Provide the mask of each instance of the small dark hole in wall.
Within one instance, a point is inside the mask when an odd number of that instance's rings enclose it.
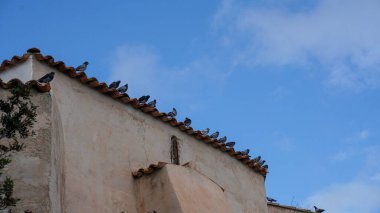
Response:
[[[170,151],[171,163],[173,164],[180,165],[179,153],[179,149],[178,140],[176,136],[172,136],[171,139],[171,146]]]

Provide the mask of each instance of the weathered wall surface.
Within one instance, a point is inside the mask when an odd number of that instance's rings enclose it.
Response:
[[[51,212],[51,204],[49,196],[49,181],[53,180],[50,173],[51,169],[51,145],[50,145],[52,129],[51,120],[51,103],[50,94],[46,93],[38,93],[32,89],[32,100],[34,104],[38,106],[37,111],[37,122],[34,129],[36,134],[34,136],[24,139],[19,140],[25,143],[25,147],[23,151],[15,153],[12,158],[12,162],[6,166],[2,179],[9,175],[14,181],[14,197],[22,199],[17,203],[17,207],[14,212],[22,212],[25,210],[30,210],[34,212]],[[9,91],[5,90],[0,90],[0,96],[3,98],[10,95]],[[6,139],[4,139],[0,142],[7,143]]]
[[[304,209],[296,208],[291,206],[287,206],[276,204],[272,204],[268,203],[268,213],[312,213],[312,211]]]
[[[53,109],[52,152],[54,153],[52,174],[56,175],[56,181],[50,184],[57,187],[50,194],[57,194],[58,200],[52,201],[54,207],[53,212],[68,212],[72,213],[81,212],[120,212],[124,211],[130,213],[138,212],[136,205],[137,201],[134,192],[134,180],[130,172],[137,169],[159,161],[170,162],[170,146],[171,138],[174,134],[179,140],[180,148],[180,163],[192,162],[193,168],[223,188],[229,205],[233,212],[254,212],[267,213],[267,208],[264,182],[264,178],[228,155],[162,122],[131,107],[115,101],[45,65],[33,59],[33,78],[37,79],[47,73],[55,71],[56,75],[54,80],[51,84],[52,90]]]
[[[203,175],[189,167],[167,164],[165,167],[151,175],[145,176],[136,180],[135,186],[137,197],[137,202],[138,212],[164,212],[187,213],[212,213],[216,212],[221,213],[232,213],[232,211],[228,204],[227,200],[222,188]]]

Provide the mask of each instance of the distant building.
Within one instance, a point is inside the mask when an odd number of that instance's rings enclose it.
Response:
[[[139,104],[137,100],[108,87],[105,83],[101,83],[82,72],[78,73],[73,67],[69,67],[60,61],[56,62],[53,57],[42,55],[38,49],[32,48],[22,56],[3,62],[0,67],[1,88],[0,93],[3,97],[8,94],[7,88],[12,87],[12,82],[18,81],[34,85],[33,100],[38,106],[38,121],[36,125],[36,135],[27,142],[25,151],[17,153],[5,174],[13,177],[15,181],[15,196],[21,199],[15,212],[22,212],[27,209],[35,213],[48,212],[61,213],[122,213],[207,213],[230,213],[234,212],[265,213],[311,212],[312,211],[266,202],[265,179],[268,171],[256,163],[248,156],[210,138],[157,110],[144,104]],[[40,84],[30,80],[39,78],[50,72],[55,72],[55,79],[49,84]]]

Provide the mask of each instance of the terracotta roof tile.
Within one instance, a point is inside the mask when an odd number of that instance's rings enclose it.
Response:
[[[0,81],[0,87],[4,89],[10,89],[16,86],[26,86],[31,88],[35,88],[37,91],[42,92],[49,92],[51,88],[50,85],[51,84],[44,84],[37,82],[39,81],[33,80],[28,81],[25,83],[18,79],[13,79],[9,81],[6,84],[1,78]]]
[[[139,178],[143,176],[143,175],[147,175],[151,174],[156,171],[164,167],[167,163],[163,162],[159,162],[156,164],[151,164],[146,168],[141,168],[136,171],[132,172],[132,176],[135,178]]]
[[[139,105],[137,98],[131,98],[126,94],[121,94],[115,89],[110,89],[106,83],[100,82],[95,78],[88,78],[85,72],[76,72],[74,67],[66,66],[64,62],[60,61],[55,62],[53,57],[49,55],[43,56],[37,48],[30,48],[22,57],[14,56],[10,61],[4,60],[0,67],[0,72],[8,69],[27,60],[32,55],[39,61],[48,65],[49,66],[54,68],[66,75],[77,80],[82,83],[108,96],[125,104],[128,104],[137,109],[173,126],[186,133],[193,136],[197,139],[211,145],[215,148],[227,153],[231,156],[245,164],[265,177],[268,172],[266,168],[262,168],[258,165],[251,165],[248,156],[241,155],[241,152],[237,152],[232,148],[227,148],[224,143],[218,143],[216,139],[212,139],[208,136],[202,136],[199,130],[195,130],[191,127],[186,127],[183,122],[179,122],[174,118],[169,117],[166,113],[160,112],[155,108],[149,107],[145,104]],[[50,84],[49,89],[50,91]]]

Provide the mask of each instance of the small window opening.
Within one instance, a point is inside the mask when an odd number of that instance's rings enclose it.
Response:
[[[176,136],[172,136],[171,139],[171,150],[170,148],[171,162],[173,164],[180,165],[179,155],[179,151],[178,140]]]

